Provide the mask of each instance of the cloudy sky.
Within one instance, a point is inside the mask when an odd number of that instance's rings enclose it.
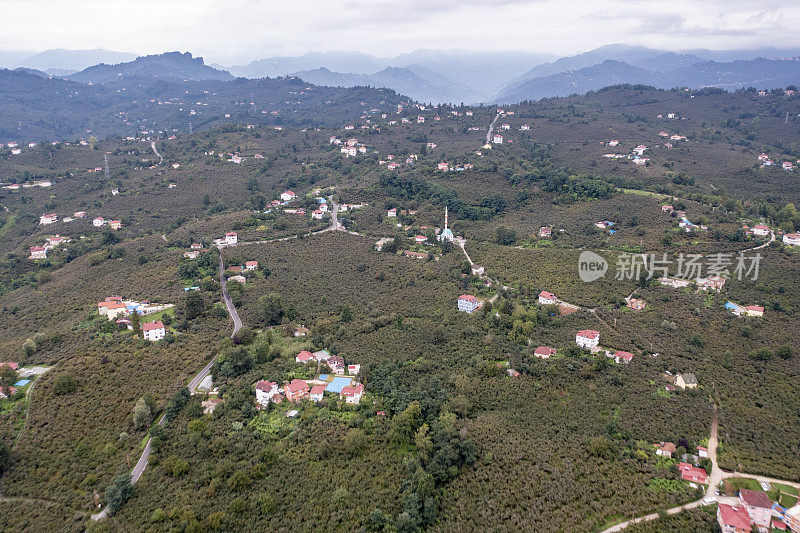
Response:
[[[796,0],[419,0],[57,0],[0,0],[0,50],[41,50],[53,48],[85,49],[102,48],[139,53],[151,53],[175,50],[190,51],[209,60],[231,64],[276,55],[298,54],[310,50],[356,50],[386,56],[421,48],[451,48],[530,51],[572,54],[610,43],[637,44],[675,50],[694,48],[728,49],[770,46],[785,47],[800,46],[800,1]]]

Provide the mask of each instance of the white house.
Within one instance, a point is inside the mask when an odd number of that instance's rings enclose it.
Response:
[[[767,226],[760,224],[755,226],[754,226],[752,230],[753,234],[759,236],[765,236],[769,235],[770,231],[770,230]]]
[[[282,201],[287,202],[292,200],[296,198],[297,196],[293,191],[287,190],[280,195],[280,197]]]
[[[40,218],[40,224],[45,225],[51,224],[57,222],[58,220],[57,214],[53,213],[51,214],[41,215]]]
[[[479,305],[478,300],[475,296],[469,295],[461,295],[458,299],[458,309],[465,312],[469,313],[473,313],[477,309]]]
[[[364,391],[364,388],[362,384],[357,384],[344,387],[341,392],[340,397],[344,397],[346,404],[352,404],[357,405],[359,404]]]
[[[576,344],[580,347],[591,350],[595,350],[598,346],[599,342],[599,332],[592,330],[580,330],[576,335]]]
[[[47,253],[45,248],[41,246],[30,246],[30,255],[29,259],[45,259]]]
[[[318,209],[312,212],[312,219],[315,219],[319,220],[323,218],[324,213],[322,210]]]
[[[355,376],[356,374],[357,376],[360,371],[360,364],[352,364],[347,366],[348,375]]]
[[[783,243],[794,246],[800,246],[800,233],[791,233],[783,235]]]
[[[161,321],[156,321],[154,322],[148,322],[142,325],[141,327],[144,339],[150,341],[157,341],[164,338],[166,331],[165,327]]]
[[[236,245],[238,242],[238,237],[237,233],[233,232],[230,232],[225,234],[225,244],[232,245]]]
[[[256,402],[263,406],[267,406],[270,401],[275,401],[275,395],[279,395],[278,384],[274,382],[262,381],[256,383],[255,389],[256,391]]]
[[[392,208],[387,211],[387,217],[396,217],[397,215],[397,210],[396,208]]]
[[[502,135],[494,135],[493,138],[493,143],[496,144],[501,144],[503,143],[503,139]]]
[[[245,270],[250,270],[248,271],[256,270],[258,267],[258,261],[246,261],[245,266]]]
[[[437,166],[438,170],[443,171],[447,171],[449,170],[449,166],[448,163],[444,162],[440,162]]]
[[[93,226],[98,227],[100,227],[104,225],[105,223],[105,219],[104,221],[103,217],[98,217],[93,220]]]
[[[325,389],[325,385],[315,385],[310,389],[309,399],[313,402],[317,402],[322,401]]]
[[[556,295],[550,292],[546,291],[541,291],[538,296],[538,301],[540,305],[551,305],[557,303],[557,299]]]

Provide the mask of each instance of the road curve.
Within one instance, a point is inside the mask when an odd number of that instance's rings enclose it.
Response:
[[[486,144],[490,144],[491,140],[491,135],[492,137],[494,127],[497,121],[500,118],[501,114],[499,111],[493,120],[490,124],[487,134],[486,139]]]
[[[235,335],[243,325],[237,311],[228,293],[224,273],[224,262],[220,255],[219,274],[223,300],[234,325],[231,337]],[[149,459],[152,452],[152,436],[148,439],[142,454],[131,472],[131,483],[135,484],[139,479],[148,465]],[[196,392],[196,389],[202,381],[210,372],[218,356],[216,355],[212,359],[189,383],[187,387],[192,394]],[[91,516],[92,520],[97,521],[109,517],[109,508],[107,505],[102,511]],[[163,414],[157,422],[157,426],[164,426],[166,419],[166,414]]]
[[[159,159],[159,164],[163,164],[163,158],[161,154],[157,150],[155,141],[151,141],[151,147],[154,152],[154,153]]]

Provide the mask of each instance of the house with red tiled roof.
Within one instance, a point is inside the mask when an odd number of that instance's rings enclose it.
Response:
[[[278,384],[275,382],[271,382],[262,380],[257,382],[255,386],[257,404],[258,403],[263,406],[267,406],[270,402],[276,403],[279,401],[280,395],[278,389]]]
[[[298,379],[294,379],[284,387],[286,398],[287,400],[296,402],[301,399],[306,398],[309,394],[309,386],[305,381]]]
[[[165,337],[166,331],[164,324],[160,321],[156,321],[152,322],[147,322],[142,325],[141,328],[144,340],[152,341],[157,341],[162,339]]]
[[[599,332],[592,330],[580,330],[576,335],[576,344],[580,347],[591,350],[596,350],[599,344]]]
[[[544,290],[539,293],[538,297],[538,301],[540,305],[551,305],[557,303],[557,299],[556,295],[550,292]]]
[[[733,506],[721,503],[718,506],[717,517],[722,533],[750,533],[751,529],[750,520],[748,514],[742,506]]]
[[[478,308],[479,304],[478,299],[474,296],[464,294],[466,295],[461,295],[458,299],[458,310],[463,311],[468,313],[472,313]]]
[[[557,350],[554,348],[543,346],[538,346],[534,351],[534,355],[539,358],[546,359],[556,354]]]
[[[324,392],[326,387],[325,385],[315,385],[310,389],[309,399],[313,402],[317,402],[322,401]]]
[[[671,458],[673,453],[675,453],[677,448],[675,444],[670,442],[662,442],[657,445],[656,454],[657,455],[663,456]]]
[[[326,361],[326,363],[333,372],[339,375],[343,375],[346,369],[344,359],[339,356],[330,356]]]
[[[361,384],[357,384],[344,387],[340,394],[340,398],[344,398],[345,402],[348,404],[352,404],[357,405],[359,404],[364,391],[364,386]]]
[[[682,462],[677,465],[683,479],[687,481],[703,484],[707,484],[707,475],[704,468],[695,467],[688,463]]]
[[[19,367],[19,364],[16,362],[0,362],[0,367],[4,367],[6,366],[16,371]]]
[[[303,349],[296,357],[296,362],[298,363],[305,364],[312,360],[314,360],[314,356],[310,351],[304,350]]]
[[[624,363],[626,364],[631,362],[633,358],[633,354],[631,353],[619,350],[616,350],[613,355],[613,357],[616,363]]]
[[[245,264],[245,270],[250,270],[248,271],[256,270],[258,267],[258,261],[246,261]]]
[[[739,494],[739,499],[741,504],[744,508],[753,524],[760,528],[768,528],[770,524],[772,513],[772,502],[765,492],[761,491],[746,489],[740,489]]]

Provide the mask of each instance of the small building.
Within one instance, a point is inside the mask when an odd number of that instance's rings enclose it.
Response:
[[[298,379],[294,379],[284,387],[287,400],[296,402],[309,396],[309,386],[305,381]]]
[[[157,341],[162,339],[165,337],[166,331],[164,324],[160,321],[153,322],[148,322],[144,323],[141,327],[144,339],[150,341]]]
[[[791,233],[783,235],[782,239],[783,243],[792,246],[800,246],[800,233]]]
[[[420,244],[426,243],[428,239],[426,236],[420,235],[418,235],[414,237],[414,239],[415,243]]]
[[[440,162],[437,166],[438,170],[443,171],[449,171],[449,167],[448,163],[444,162]]]
[[[739,499],[741,504],[744,508],[753,524],[760,528],[769,528],[772,514],[772,502],[764,491],[760,491],[747,489],[740,489],[739,494]]]
[[[345,363],[343,358],[339,356],[330,356],[326,361],[326,363],[333,372],[338,375],[344,375],[346,370]]]
[[[314,355],[309,351],[303,350],[295,358],[297,363],[305,364],[310,361],[315,360]]]
[[[458,299],[458,310],[463,311],[467,313],[472,313],[478,308],[479,304],[478,300],[475,296],[469,295],[461,295]]]
[[[121,220],[112,220],[109,222],[109,226],[110,226],[112,230],[117,230],[121,229],[122,225],[122,224]]]
[[[320,220],[323,218],[324,214],[323,210],[318,209],[313,211],[311,217],[316,220]]]
[[[555,355],[558,352],[555,348],[543,346],[538,346],[534,351],[534,355],[539,358],[546,359],[550,358],[550,357]]]
[[[656,451],[656,455],[662,456],[666,457],[671,458],[676,451],[677,447],[674,443],[670,442],[661,442],[657,447]]]
[[[383,247],[388,243],[393,241],[395,239],[387,237],[384,237],[375,242],[374,246],[376,251],[383,251]]]
[[[360,370],[360,364],[349,364],[351,365],[347,365],[347,371],[348,375],[355,376],[359,374]]]
[[[691,373],[683,373],[685,374],[678,373],[676,376],[675,385],[683,389],[692,389],[697,387],[698,383],[696,377]]]
[[[726,279],[720,276],[710,276],[706,278],[699,278],[696,280],[698,289],[706,291],[711,290],[718,292],[723,288],[726,282]]]
[[[46,225],[54,223],[58,221],[58,217],[57,214],[54,213],[50,214],[40,215],[40,222],[38,222],[42,225]]]
[[[643,310],[646,306],[646,302],[641,299],[631,298],[627,298],[626,303],[627,307],[637,311]]]
[[[661,208],[662,212],[668,213],[672,213],[674,211],[674,207],[671,205],[662,205]]]
[[[599,344],[599,338],[600,332],[593,330],[580,330],[576,335],[576,343],[579,347],[591,350],[596,350]]]
[[[284,202],[288,202],[296,198],[297,196],[293,191],[289,190],[286,191],[282,193],[281,192],[280,199]]]
[[[331,353],[327,350],[320,350],[315,352],[314,351],[313,355],[316,360],[320,362],[327,362],[331,357]]]
[[[304,337],[310,333],[309,329],[303,326],[298,326],[295,330],[293,334],[294,337]]]
[[[257,269],[258,267],[258,261],[246,261],[245,266],[245,270],[252,271]]]
[[[310,389],[309,399],[313,402],[317,402],[322,401],[325,389],[325,385],[315,385]]]
[[[78,211],[73,214],[74,218],[85,218],[87,215],[88,214],[84,211]]]
[[[733,506],[726,504],[718,503],[717,517],[718,523],[721,529],[722,533],[751,533],[751,526],[749,516],[742,506]]]
[[[557,303],[558,300],[555,294],[544,290],[539,293],[538,297],[538,301],[540,305],[551,305]]]
[[[41,259],[45,259],[47,252],[45,248],[41,246],[30,246],[30,254],[29,259],[36,260]]]
[[[243,284],[245,284],[247,280],[243,275],[237,274],[238,275],[231,276],[227,278],[227,281],[231,281],[236,282]]]
[[[93,226],[98,227],[102,227],[105,223],[105,219],[104,221],[103,217],[96,217],[93,221]]]
[[[196,258],[200,255],[200,251],[196,250],[191,250],[183,253],[183,256],[188,259],[192,260]]]
[[[770,234],[770,228],[764,225],[760,224],[755,226],[752,229],[753,234],[757,236],[766,236]]]
[[[392,208],[392,209],[387,210],[387,217],[397,217],[397,210],[396,208]]]
[[[404,250],[403,253],[405,257],[424,260],[428,259],[429,255],[427,252],[417,252],[408,250]]]
[[[613,357],[616,363],[620,364],[621,363],[626,364],[631,362],[633,358],[633,354],[628,352],[618,350],[614,352]]]
[[[238,242],[238,234],[235,232],[228,232],[225,236],[225,244],[230,245],[236,245]]]
[[[764,307],[756,305],[750,305],[745,307],[745,314],[750,317],[763,317],[764,311]]]
[[[497,134],[493,136],[493,143],[496,144],[502,144],[503,142],[503,136]]]
[[[541,238],[550,238],[552,235],[552,227],[548,226],[542,226],[539,231],[538,236]]]
[[[695,467],[688,463],[682,462],[677,465],[683,480],[695,483],[703,484],[707,484],[707,475],[704,468]]]
[[[195,250],[201,250],[203,249],[203,245],[200,243],[192,243],[190,247],[190,249]]]
[[[800,531],[800,502],[799,502],[787,510],[784,515],[784,520],[787,527],[792,531]]]
[[[364,391],[364,386],[361,384],[354,385],[345,386],[342,390],[340,394],[340,398],[343,398],[347,404],[359,405],[359,404]]]
[[[707,448],[698,446],[697,449],[699,458],[707,458],[708,456],[708,452]]]
[[[267,406],[271,401],[275,404],[275,397],[280,396],[277,382],[262,381],[257,382],[255,386],[256,396],[256,402],[263,406]]]

